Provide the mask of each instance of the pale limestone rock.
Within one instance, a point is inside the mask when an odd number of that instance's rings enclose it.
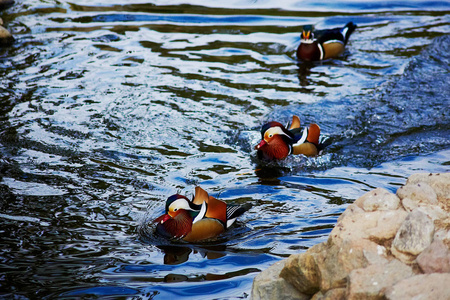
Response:
[[[435,239],[428,248],[427,248],[418,256],[416,260],[419,266],[424,273],[450,273],[450,251],[446,245],[441,241],[443,240]]]
[[[407,197],[406,197],[402,199],[401,202],[404,209],[409,212],[418,207],[418,202],[415,201]]]
[[[436,277],[435,274],[448,276],[448,273],[432,273],[433,277],[421,277],[417,282],[411,268],[395,259],[392,254],[406,264],[411,264],[416,272],[449,272],[450,258],[450,217],[449,176],[445,174],[415,174],[408,179],[410,187],[396,191],[401,200],[384,189],[377,189],[364,195],[351,204],[339,218],[337,224],[330,234],[328,241],[312,247],[305,253],[291,256],[282,268],[278,266],[274,275],[265,275],[266,281],[252,289],[253,299],[301,299],[311,297],[315,300],[336,299],[412,299],[450,299],[448,287],[443,281],[450,282],[448,278]],[[298,290],[296,298],[291,295],[293,289]],[[388,204],[382,201],[388,197],[392,198]],[[395,206],[395,198],[402,204]]]
[[[337,224],[330,234],[329,238],[337,245],[341,244],[343,240],[349,240],[370,239],[376,241],[381,241],[393,238],[402,223],[408,214],[402,209],[385,211],[361,212],[356,209],[354,213],[349,213],[339,220]]]
[[[371,265],[362,269],[355,269],[350,273],[347,291],[347,299],[383,299],[384,293],[386,289],[401,280],[410,277],[414,275],[412,268],[395,259],[384,265]]]
[[[327,291],[325,294],[321,292],[316,293],[311,299],[312,300],[343,300],[347,299],[346,294],[346,288],[335,288],[337,289],[332,289]]]
[[[283,260],[274,264],[267,269],[258,274],[254,279],[252,288],[251,297],[252,300],[305,300],[310,299],[310,296],[302,294],[295,289],[292,285],[287,282],[282,278],[279,275],[285,264],[285,260]]]
[[[445,211],[440,207],[436,205],[426,205],[428,206],[419,205],[419,206],[417,209],[427,215],[432,221],[444,219],[448,217],[449,215],[449,213]]]
[[[376,227],[377,225],[379,215],[378,212],[365,212],[361,210],[363,212],[348,213],[338,221],[336,225],[331,232],[329,238],[333,243],[338,245],[342,244],[346,240],[357,240],[361,239],[368,238],[368,234],[366,232],[367,229]]]
[[[443,242],[449,249],[450,247],[450,230],[440,229],[441,230],[437,230],[434,235],[433,240],[439,240]]]
[[[337,224],[338,223],[344,218],[350,215],[359,213],[363,213],[364,211],[363,209],[359,207],[355,204],[354,203],[349,205],[348,206],[345,211],[341,214],[337,220]]]
[[[367,229],[366,232],[368,235],[370,240],[377,241],[381,241],[388,240],[394,238],[398,230],[408,214],[404,209],[398,210],[385,211],[375,212],[379,215],[376,227]]]
[[[402,205],[407,209],[412,210],[417,207],[420,203],[428,205],[429,204],[436,205],[438,204],[437,195],[433,188],[428,184],[424,182],[419,182],[413,184],[411,183],[401,187],[397,191],[397,195],[402,201]]]
[[[417,300],[448,300],[450,297],[450,273],[435,273],[431,274],[421,274],[400,281],[385,291],[386,299],[391,300],[408,300],[412,299]]]
[[[368,261],[367,256],[373,257],[380,252],[377,244],[368,240],[360,239],[362,240],[346,240],[339,246],[332,243],[333,242],[324,243],[314,246],[304,253],[299,255],[291,255],[281,273],[280,276],[293,285],[298,290],[302,293],[312,295],[320,290],[328,290],[338,288],[345,288],[348,274],[354,269],[367,267]]]
[[[441,229],[447,232],[448,233],[450,228],[450,213],[448,213],[448,215],[446,218],[434,221],[435,226],[435,230],[441,230]],[[450,235],[448,234],[447,234],[447,238],[445,238],[444,242],[449,248],[450,246]]]
[[[439,202],[440,202],[448,207],[447,211],[450,211],[450,180],[450,173],[439,173],[435,174],[429,173],[417,173],[419,174],[414,174],[409,177],[406,184],[416,184],[422,182],[426,183],[433,188],[437,196]]]
[[[387,249],[383,246],[379,245],[378,244],[376,248],[377,252],[367,250],[363,250],[363,254],[367,261],[369,265],[372,264],[376,264],[381,265],[386,264],[389,262],[389,258],[387,254]]]
[[[395,210],[399,207],[400,199],[394,194],[390,192],[383,188],[376,188],[376,189],[368,192],[356,200],[355,203],[357,206],[368,212],[374,211]]]
[[[417,209],[415,209],[407,216],[394,238],[391,249],[392,252],[396,257],[405,262],[411,262],[414,258],[410,256],[416,256],[429,246],[431,243],[434,232],[434,225],[430,218],[425,214]]]
[[[326,243],[321,243],[308,249],[305,253],[292,255],[287,259],[284,267],[279,275],[291,284],[299,291],[305,294],[312,295],[320,290],[320,275],[316,260],[321,259],[327,248]]]
[[[408,264],[413,264],[416,258],[416,255],[414,255],[404,252],[398,251],[395,247],[391,247],[391,252],[393,256],[402,262]]]
[[[377,244],[371,241],[363,239],[357,240],[347,240],[339,245],[332,245],[327,249],[325,254],[317,255],[316,263],[319,271],[321,281],[320,284],[320,288],[325,291],[336,288],[341,288],[346,287],[348,274],[354,269],[363,268],[368,265],[368,261],[366,257],[367,252],[377,253],[378,249]]]

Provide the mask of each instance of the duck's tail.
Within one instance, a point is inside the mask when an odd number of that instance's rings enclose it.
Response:
[[[357,27],[357,25],[352,22],[348,22],[342,29],[341,32],[344,37],[344,44],[347,44],[348,40],[350,36],[354,31]]]
[[[332,144],[332,138],[330,137],[325,136],[321,136],[319,140],[318,147],[317,147],[319,152],[328,146]]]
[[[250,203],[246,203],[242,205],[227,205],[227,211],[226,209],[227,219],[226,228],[230,227],[235,221],[236,219],[252,207],[252,205]]]

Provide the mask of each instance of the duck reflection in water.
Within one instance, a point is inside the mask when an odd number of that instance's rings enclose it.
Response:
[[[310,61],[299,61],[297,64],[298,67],[297,72],[297,76],[299,80],[300,85],[303,87],[309,86],[310,84],[310,80],[308,79],[311,74],[311,70],[315,65],[315,63]],[[303,88],[301,92],[307,92],[312,90],[312,88],[307,90],[308,89]]]
[[[225,253],[226,247],[225,245],[216,245],[208,247],[195,247],[172,245],[159,245],[158,248],[161,249],[164,254],[164,264],[169,265],[177,265],[188,261],[190,256],[190,255],[194,255],[199,254],[204,258],[211,259],[215,259],[220,258],[226,255]]]

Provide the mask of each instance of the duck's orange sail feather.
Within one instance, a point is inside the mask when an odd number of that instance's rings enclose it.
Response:
[[[290,130],[298,128],[300,128],[301,122],[300,124],[300,120],[298,116],[294,115],[292,118],[292,121],[290,126],[289,129]]]
[[[320,128],[317,124],[310,124],[308,135],[307,137],[307,141],[316,145],[316,146],[319,144]]]

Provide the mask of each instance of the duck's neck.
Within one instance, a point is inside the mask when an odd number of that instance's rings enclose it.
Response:
[[[316,41],[302,40],[300,45],[297,51],[297,56],[305,60],[320,60],[321,54],[321,52],[318,45]]]
[[[267,145],[267,147],[258,155],[261,155],[266,159],[272,160],[277,159],[283,159],[287,157],[290,154],[291,150],[289,146],[286,142],[276,142],[278,143],[273,142],[271,145]]]

